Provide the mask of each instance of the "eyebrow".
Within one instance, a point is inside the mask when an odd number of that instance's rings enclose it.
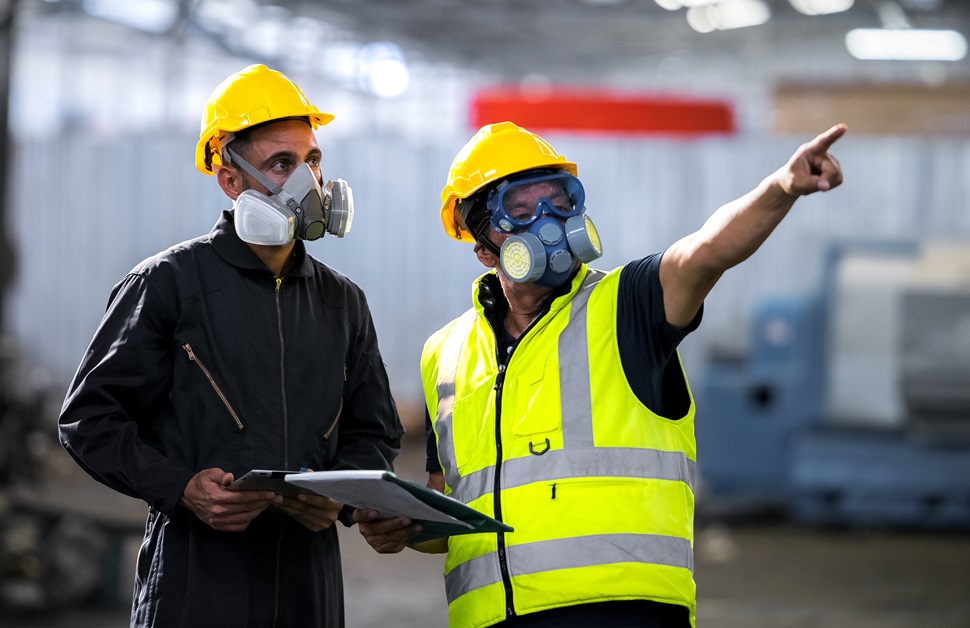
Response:
[[[281,159],[288,159],[294,161],[299,161],[297,154],[293,151],[279,151],[267,157],[261,164],[261,169]],[[309,151],[303,159],[304,162],[311,158],[322,158],[322,151],[318,148],[314,148]]]

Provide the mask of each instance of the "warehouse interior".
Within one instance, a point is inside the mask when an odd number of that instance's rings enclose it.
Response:
[[[604,270],[659,250],[699,226],[716,207],[746,192],[813,136],[841,121],[850,130],[834,147],[847,181],[830,194],[807,198],[754,257],[722,280],[705,305],[704,323],[681,350],[697,403],[699,491],[696,539],[699,625],[723,627],[970,626],[970,282],[970,3],[956,0],[165,0],[5,0],[0,12],[0,292],[0,624],[14,626],[128,626],[133,558],[141,536],[146,504],[113,493],[82,473],[58,446],[55,425],[60,403],[115,283],[148,254],[208,231],[226,199],[191,163],[202,107],[217,82],[257,62],[288,73],[335,121],[317,131],[328,176],[345,178],[354,188],[357,212],[351,236],[312,243],[311,253],[358,282],[368,295],[396,399],[408,432],[397,472],[424,483],[423,411],[417,361],[425,337],[468,307],[469,285],[482,270],[467,246],[442,238],[439,195],[451,158],[477,128],[511,119],[538,132],[576,162],[605,245]],[[441,557],[408,553],[379,557],[350,529],[342,531],[348,628],[446,626]]]

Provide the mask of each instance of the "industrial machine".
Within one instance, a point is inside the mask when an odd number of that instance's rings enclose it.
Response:
[[[27,621],[85,604],[104,605],[126,603],[116,592],[122,590],[121,579],[130,577],[119,573],[122,533],[91,517],[68,509],[61,503],[37,498],[50,480],[48,463],[52,448],[57,446],[56,434],[51,434],[53,402],[51,391],[30,382],[10,343],[0,338],[0,618]]]
[[[761,302],[752,319],[750,350],[743,356],[713,356],[698,392],[697,438],[701,489],[697,509],[727,513],[778,510],[798,521],[836,525],[935,528],[970,528],[970,243],[898,243],[858,242],[835,244],[828,250],[818,288],[804,299]]]

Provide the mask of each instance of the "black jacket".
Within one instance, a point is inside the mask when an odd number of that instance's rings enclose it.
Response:
[[[249,469],[390,469],[403,433],[379,350],[374,325],[362,290],[347,278],[307,255],[302,242],[297,242],[292,270],[279,282],[233,230],[231,212],[225,212],[209,234],[173,247],[139,264],[113,290],[106,311],[67,394],[59,420],[61,443],[82,468],[104,485],[147,502],[150,508],[137,568],[131,626],[343,626],[343,597],[336,529],[313,533],[272,507],[241,533],[216,532],[178,503],[187,482],[199,470],[218,467],[239,477]]]

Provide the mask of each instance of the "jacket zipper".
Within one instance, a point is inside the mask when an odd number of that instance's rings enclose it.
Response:
[[[282,406],[283,428],[283,469],[289,469],[288,443],[288,413],[286,389],[285,356],[285,348],[282,318],[282,306],[280,298],[280,294],[282,282],[282,278],[275,278],[275,299],[276,305],[278,334],[280,345],[280,382]]]
[[[190,344],[186,342],[181,347],[186,353],[189,360],[197,365],[205,375],[213,389],[219,397],[235,422],[239,430],[244,430],[244,425],[231,405],[226,397],[217,384],[209,371],[201,361],[196,356]]]
[[[282,317],[282,307],[280,293],[283,279],[278,276],[275,280],[275,301],[277,316],[277,324],[280,347],[280,383],[282,406],[283,430],[283,469],[289,469],[288,443],[288,412],[285,380],[285,348]],[[277,625],[281,593],[280,589],[281,583],[281,559],[284,530],[283,520],[280,519],[279,532],[276,549],[275,584],[274,599],[274,615],[273,626]]]
[[[326,432],[323,437],[324,440],[329,439],[337,425],[342,412],[343,402],[343,392],[342,390],[340,402],[336,416],[333,422]],[[343,376],[344,388],[346,388],[347,376],[347,368],[345,364],[343,371]]]

